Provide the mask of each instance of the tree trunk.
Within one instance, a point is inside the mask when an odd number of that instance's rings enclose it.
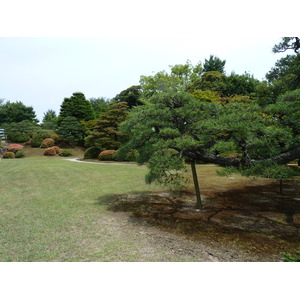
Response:
[[[283,192],[283,182],[281,178],[280,180],[280,193],[282,196]]]
[[[198,209],[202,209],[202,203],[201,198],[199,185],[198,181],[196,167],[195,162],[193,159],[191,162],[191,166],[193,177],[194,185],[196,194],[197,202],[196,208]]]

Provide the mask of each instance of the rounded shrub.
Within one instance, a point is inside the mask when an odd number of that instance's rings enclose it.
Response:
[[[13,152],[6,152],[3,154],[3,158],[5,158],[6,160],[6,158],[10,159],[11,158],[15,158],[15,153]]]
[[[16,151],[15,157],[18,158],[23,158],[25,155],[25,151],[21,150],[20,149],[17,153]]]
[[[59,155],[65,157],[71,156],[72,155],[72,151],[69,149],[65,149],[61,150],[61,151]]]
[[[99,155],[99,160],[108,161],[113,161],[115,157],[116,151],[117,150],[104,150],[106,151],[102,151]]]
[[[53,146],[55,147],[50,147],[45,149],[43,154],[47,156],[55,156],[55,155],[60,153],[60,151],[59,147]]]
[[[58,146],[53,146],[52,148],[56,149],[55,150],[56,154],[60,154],[61,150]]]
[[[19,151],[22,150],[23,150],[23,146],[18,144],[10,144],[7,149],[7,152],[13,152],[14,154]]]
[[[40,146],[42,148],[48,148],[54,146],[55,141],[53,141],[55,140],[51,138],[47,138],[43,140]]]
[[[86,150],[84,154],[84,159],[91,159],[98,158],[101,151],[101,148],[97,147],[91,147],[87,149]]]

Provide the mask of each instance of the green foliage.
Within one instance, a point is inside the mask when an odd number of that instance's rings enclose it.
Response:
[[[223,168],[219,170],[216,171],[217,175],[222,176],[226,176],[228,177],[235,173],[239,173],[238,172],[237,168],[231,167],[226,167],[224,168]]]
[[[109,106],[110,100],[103,97],[99,97],[101,98],[90,98],[89,100],[91,104],[96,118],[97,118],[108,110]]]
[[[242,175],[247,176],[254,176],[273,179],[280,179],[278,180],[290,178],[295,175],[295,173],[292,169],[287,167],[287,166],[282,165],[278,165],[271,161],[263,163],[258,163],[254,164],[247,168],[241,168],[240,171]]]
[[[300,262],[300,250],[294,250],[294,253],[290,254],[292,253],[286,253],[282,252],[281,254],[283,255],[285,263],[286,262]]]
[[[25,151],[21,150],[20,150],[16,152],[15,157],[17,158],[21,158],[25,157]]]
[[[284,92],[300,88],[300,54],[295,55],[288,55],[280,59],[276,62],[274,67],[266,74],[266,77],[272,85],[273,91],[277,97]]]
[[[50,109],[45,112],[44,115],[42,122],[42,128],[46,129],[55,130],[57,129],[57,126],[58,118],[55,111]]]
[[[6,152],[3,154],[3,158],[6,159],[10,159],[15,158],[15,153],[13,152]]]
[[[72,156],[72,151],[69,149],[63,149],[59,154],[60,156],[67,157]]]
[[[73,93],[73,95],[69,98],[65,98],[62,104],[61,105],[60,112],[58,120],[59,125],[61,126],[61,123],[65,118],[72,117],[77,119],[77,121],[86,121],[91,120],[95,118],[94,109],[93,111],[92,105],[90,101],[86,99],[83,93],[77,92],[78,93]]]
[[[207,60],[206,58],[203,67],[203,71],[204,73],[210,71],[215,71],[219,72],[223,74],[225,74],[225,69],[224,69],[226,62],[226,60],[223,61],[217,57],[212,55],[209,56],[211,57]]]
[[[18,123],[26,120],[30,122],[30,123],[37,124],[38,120],[36,119],[36,115],[33,108],[25,106],[21,101],[13,102],[8,101],[4,104],[0,105],[0,124],[7,123]]]
[[[42,130],[34,132],[32,138],[31,143],[31,147],[40,147],[44,139],[49,138],[51,137],[51,133],[45,130]]]
[[[121,149],[118,149],[115,155],[115,160],[118,161],[136,161],[138,158],[138,151],[136,150],[132,150],[126,151],[125,147],[124,149],[120,148]]]
[[[99,160],[106,161],[113,161],[115,158],[116,150],[107,150],[100,152],[99,156]]]
[[[199,90],[208,91],[206,90],[218,92],[221,96],[225,94],[226,88],[226,76],[223,74],[217,71],[209,71],[205,73],[201,76],[201,77],[189,85],[188,89],[191,93],[192,92],[199,89]]]
[[[84,135],[84,131],[82,126],[78,120],[74,117],[70,116],[65,118],[64,118],[59,127],[57,133],[67,142],[73,144],[81,144],[83,141]]]
[[[147,182],[151,182],[156,181],[161,183],[164,182],[172,186],[176,185],[183,178],[182,174],[184,163],[180,156],[180,151],[175,148],[181,148],[189,149],[194,147],[200,142],[192,138],[191,133],[193,130],[193,125],[197,124],[202,118],[207,118],[214,113],[213,104],[209,103],[201,103],[196,99],[187,93],[181,92],[176,93],[160,93],[149,98],[149,104],[132,109],[125,121],[120,127],[130,138],[129,142],[122,147],[119,151],[124,150],[128,153],[132,148],[139,151],[138,162],[143,163],[148,162],[148,166],[150,170],[147,176]]]
[[[40,146],[42,148],[48,148],[54,146],[55,141],[53,141],[55,140],[51,138],[47,138],[43,140]]]
[[[274,45],[273,49],[272,49],[274,53],[284,52],[288,50],[294,50],[295,54],[296,52],[297,54],[300,47],[299,37],[282,37],[282,38],[281,42],[275,45]]]
[[[144,104],[140,101],[141,95],[141,86],[140,86],[135,85],[128,88],[117,95],[112,99],[112,102],[126,102],[129,108],[130,109],[135,106]]]
[[[8,123],[2,124],[2,126],[5,130],[6,136],[7,134],[7,139],[10,140],[14,142],[21,143],[26,142],[35,131],[41,129],[35,124],[28,120],[26,120],[16,123]]]
[[[195,67],[188,60],[185,65],[179,64],[174,66],[170,66],[172,72],[168,73],[166,71],[162,71],[157,73],[153,76],[140,76],[140,83],[142,91],[142,97],[148,98],[156,94],[163,92],[181,92],[186,90],[191,83],[200,78],[202,71],[202,67],[200,62]]]
[[[233,72],[230,74],[231,75],[226,77],[226,87],[224,93],[223,91],[224,96],[228,97],[234,95],[254,96],[256,91],[256,88],[260,81],[256,79],[248,73],[245,72],[243,75],[238,75]]]
[[[121,122],[124,121],[128,113],[128,107],[126,102],[117,102],[111,104],[108,111],[101,116],[102,117],[96,120],[96,124],[93,130],[90,135],[85,138],[85,146],[88,147],[93,147],[91,146],[99,147],[103,149],[117,149],[121,146],[125,139],[125,135],[119,131],[118,127]]]
[[[162,149],[155,152],[151,157],[148,162],[149,172],[145,178],[147,184],[155,182],[159,184],[165,185],[172,189],[180,189],[184,188],[187,181],[186,177],[183,175],[186,171],[185,165],[183,161],[178,154],[178,152],[172,149]]]
[[[91,147],[87,149],[86,150],[84,154],[84,159],[91,159],[98,158],[100,153],[103,150],[99,147]]]

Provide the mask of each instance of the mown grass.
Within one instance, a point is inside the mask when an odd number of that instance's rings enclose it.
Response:
[[[1,186],[0,205],[0,261],[113,261],[137,260],[139,256],[135,256],[131,253],[138,253],[138,245],[134,245],[128,241],[124,235],[111,229],[113,221],[107,212],[105,206],[99,204],[99,198],[108,194],[126,193],[159,189],[154,187],[146,186],[144,182],[145,168],[134,165],[124,165],[86,164],[67,161],[60,158],[28,157],[24,159],[4,160],[0,161],[0,182]],[[122,247],[127,249],[121,258]]]

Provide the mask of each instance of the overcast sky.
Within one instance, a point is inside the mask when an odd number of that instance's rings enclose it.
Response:
[[[16,0],[1,4],[3,13],[0,19],[0,98],[11,101],[21,101],[28,106],[32,106],[41,121],[47,109],[52,109],[59,113],[61,103],[65,97],[70,97],[73,92],[82,91],[87,98],[96,97],[111,98],[132,85],[139,84],[140,75],[154,75],[157,71],[169,70],[169,65],[184,64],[188,59],[194,64],[202,62],[212,54],[227,62],[225,66],[227,74],[234,72],[240,74],[248,72],[260,81],[282,55],[272,53],[272,46],[279,41],[281,32],[274,22],[272,26],[273,31],[263,32],[268,21],[264,12],[264,7],[261,1],[259,11],[253,4],[257,1],[240,6],[237,1],[212,1],[204,5],[201,1],[188,0],[184,1],[162,1],[154,0],[150,2],[133,0],[123,1],[118,0],[104,1],[85,0],[83,5],[81,1],[38,1],[34,0],[22,1]],[[283,7],[273,3],[273,12],[281,11]]]

